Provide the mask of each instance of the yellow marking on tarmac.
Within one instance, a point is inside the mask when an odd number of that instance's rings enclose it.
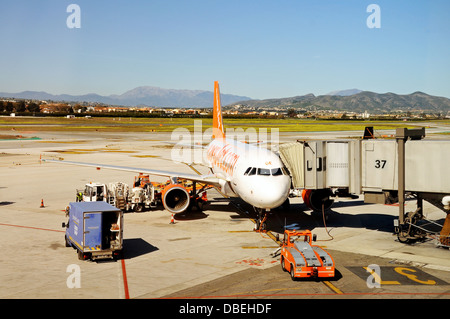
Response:
[[[323,281],[324,284],[334,292],[337,294],[343,294],[343,292],[331,283],[328,281]]]
[[[379,275],[373,270],[367,267],[363,267],[364,269],[372,275],[375,280],[376,283],[383,285],[400,285],[400,282],[396,281],[383,281]]]
[[[411,280],[420,283],[418,284],[431,285],[436,285],[436,281],[432,280],[423,281],[418,279],[416,275],[408,273],[409,272],[416,273],[416,270],[403,267],[395,267],[394,270],[398,273],[404,276],[405,276]]]
[[[69,141],[61,141],[43,140],[39,140],[41,141],[37,141],[37,143],[43,143],[60,144],[75,144],[86,143],[88,142],[83,140]]]
[[[275,235],[272,235],[274,234],[270,231],[269,230],[266,234],[276,243],[280,245],[282,243],[278,240],[277,240]],[[277,248],[279,247],[274,247]]]
[[[132,157],[143,158],[157,158],[161,156],[153,155],[131,155]]]

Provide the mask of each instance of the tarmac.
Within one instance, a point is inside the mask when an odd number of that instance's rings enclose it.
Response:
[[[170,299],[323,298],[411,298],[448,299],[450,295],[450,250],[437,247],[433,240],[407,245],[400,243],[393,234],[393,221],[398,215],[398,207],[374,204],[364,204],[362,197],[355,200],[337,200],[325,217],[310,210],[304,205],[301,198],[292,198],[290,211],[273,211],[268,221],[270,234],[255,232],[251,209],[239,201],[226,199],[214,190],[208,192],[209,204],[204,211],[176,218],[174,224],[170,223],[171,215],[161,207],[138,213],[124,213],[124,259],[117,261],[79,261],[75,250],[64,246],[64,230],[61,225],[66,219],[64,211],[69,202],[75,201],[76,189],[83,189],[85,184],[91,182],[121,182],[132,184],[135,175],[131,173],[41,162],[41,157],[48,158],[160,169],[192,173],[191,167],[171,161],[170,133],[107,133],[40,132],[26,135],[40,137],[32,140],[0,140],[0,237],[2,256],[0,260],[0,299],[100,299],[157,298]],[[271,236],[281,232],[284,226],[310,229],[319,236],[317,244],[330,251],[336,263],[337,277],[328,281],[293,281],[281,270],[279,258],[271,255],[279,247]],[[443,222],[445,213],[425,202],[424,211],[426,218]],[[377,281],[366,268],[370,265],[380,265],[381,281]],[[280,137],[282,142],[295,140],[303,136],[284,132]],[[415,209],[415,201],[407,201],[406,211]],[[207,168],[195,166],[202,172],[207,172]],[[154,181],[166,181],[160,177],[154,177]]]

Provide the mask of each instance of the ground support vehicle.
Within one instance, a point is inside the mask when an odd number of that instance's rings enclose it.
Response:
[[[116,259],[121,257],[123,249],[123,212],[119,209],[103,201],[95,202],[71,202],[66,210],[66,217],[68,217],[68,222],[61,225],[66,228],[65,237],[66,247],[72,247],[78,251],[78,258],[81,260],[93,259],[92,260],[108,258]]]
[[[335,276],[335,266],[334,261],[330,254],[317,245],[312,245],[312,241],[316,241],[310,230],[285,230],[284,237],[281,246],[281,260],[280,260],[282,269],[290,273],[292,280],[299,278],[331,278]]]
[[[155,183],[150,182],[149,176],[141,173],[137,176],[135,176],[133,187],[129,193],[128,200],[129,210],[137,212],[142,212],[146,208],[155,208],[157,205],[157,192],[155,189]]]
[[[152,183],[141,184],[131,189],[127,184],[120,182],[110,183],[107,185],[103,183],[91,182],[85,185],[84,191],[77,190],[76,202],[89,202],[104,201],[124,211],[133,211],[140,212],[147,208],[151,208],[157,205],[154,187]]]
[[[106,193],[108,194],[106,202],[107,202],[120,209],[124,211],[130,210],[129,209],[129,205],[130,207],[128,200],[130,191],[129,190],[129,186],[126,184],[121,182],[118,182],[114,183],[109,183]]]
[[[84,189],[83,191],[79,190],[77,190],[77,201],[92,202],[99,201],[103,201],[107,202],[109,197],[108,194],[108,189],[106,184],[100,183],[91,182],[86,184]]]
[[[156,207],[155,192],[153,184],[149,183],[142,187],[134,187],[129,194],[128,201],[129,205],[129,209],[136,212],[142,212],[146,207],[151,208]]]

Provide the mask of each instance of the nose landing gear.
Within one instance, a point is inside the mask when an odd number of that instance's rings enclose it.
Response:
[[[255,231],[258,232],[266,232],[267,230],[267,226],[266,221],[270,212],[270,209],[265,209],[254,207],[255,212],[257,213],[257,217],[255,227]]]

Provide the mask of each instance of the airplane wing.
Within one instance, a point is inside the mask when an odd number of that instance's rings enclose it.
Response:
[[[79,166],[94,167],[98,169],[108,169],[140,173],[159,176],[163,176],[171,178],[179,178],[199,182],[205,183],[210,185],[220,187],[220,183],[221,179],[215,175],[211,174],[201,175],[192,174],[175,172],[155,170],[153,169],[131,167],[101,164],[81,162],[65,161],[55,160],[43,159],[41,160],[45,162],[49,162]]]

